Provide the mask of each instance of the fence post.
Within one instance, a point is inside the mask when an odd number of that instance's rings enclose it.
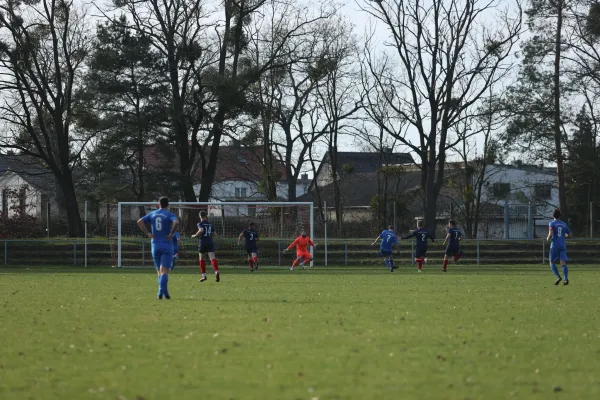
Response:
[[[46,215],[47,233],[47,238],[50,238],[50,202],[47,202],[46,207]]]
[[[504,231],[505,229],[504,235],[504,239],[509,239],[510,237],[509,231],[510,227],[510,216],[508,200],[505,200],[504,205]]]
[[[73,245],[73,261],[74,265],[77,265],[77,243],[75,238]]]
[[[414,265],[414,241],[411,240],[411,265]]]
[[[346,241],[345,244],[345,266],[349,265],[348,264],[348,241]]]
[[[590,223],[589,221],[590,231],[590,238],[593,238],[594,236],[594,216],[593,209],[594,203],[590,201],[589,210],[590,208],[589,217]]]
[[[475,239],[477,240],[477,265],[480,265],[480,243],[479,239]]]
[[[281,241],[278,241],[278,264],[279,266],[283,265],[281,263]],[[282,210],[283,212],[283,207]]]
[[[534,239],[534,232],[535,226],[534,228],[533,213],[533,204],[529,201],[528,208],[528,238],[530,239]]]
[[[325,212],[324,217],[324,253],[325,251],[324,258],[324,264],[327,268],[328,264],[328,242],[327,227],[328,223],[327,208],[327,204],[325,200],[324,203]]]
[[[88,223],[87,219],[88,215],[88,201],[86,200],[84,204],[84,267],[87,268],[88,258],[88,250],[87,246],[88,242],[87,243],[88,233]]]
[[[5,240],[4,245],[4,265],[8,265],[8,241]]]
[[[396,205],[396,201],[394,201],[393,204],[393,224],[395,229],[397,229],[398,225],[397,224],[397,216]]]
[[[145,266],[145,241],[142,241],[142,266]]]
[[[543,238],[542,240],[543,247],[542,252],[542,264],[546,263],[545,262],[545,241]]]

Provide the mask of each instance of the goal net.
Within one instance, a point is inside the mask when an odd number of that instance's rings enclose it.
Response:
[[[219,264],[223,266],[247,267],[247,254],[243,237],[238,246],[237,242],[240,234],[251,221],[255,223],[260,236],[258,247],[260,265],[278,266],[291,264],[293,255],[283,255],[283,251],[302,231],[306,231],[312,238],[314,233],[314,218],[313,203],[269,202],[216,202],[204,203],[170,202],[169,210],[178,216],[180,223],[179,230],[181,237],[181,244],[176,268],[185,267],[198,267],[198,239],[190,237],[197,231],[199,212],[203,210],[208,213],[208,218],[214,227],[214,241]],[[137,225],[137,220],[142,216],[157,209],[157,202],[119,202],[117,212],[116,256],[115,261],[117,267],[154,267],[152,258],[150,241],[141,231]]]

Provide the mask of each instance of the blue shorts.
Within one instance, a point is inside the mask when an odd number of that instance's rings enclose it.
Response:
[[[250,255],[254,253],[257,254],[258,252],[257,253],[257,248],[255,247],[247,247],[246,250],[248,255]]]
[[[415,258],[424,258],[426,255],[428,248],[426,247],[416,247],[415,256]]]
[[[551,263],[553,263],[557,261],[568,261],[568,259],[566,249],[562,248],[551,248],[550,250],[549,259]]]
[[[383,257],[391,257],[392,255],[392,251],[385,250],[381,249],[380,251],[380,255]]]
[[[154,261],[155,267],[158,270],[161,266],[169,269],[173,269],[173,253],[172,249],[152,248],[152,256]]]
[[[455,257],[460,255],[461,251],[460,246],[448,246],[446,249],[445,254],[446,256],[451,257]]]
[[[200,243],[198,247],[198,252],[203,254],[206,253],[215,252],[215,248],[214,243]]]

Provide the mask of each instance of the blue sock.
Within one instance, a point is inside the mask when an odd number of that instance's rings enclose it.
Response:
[[[554,274],[555,274],[557,278],[561,278],[561,277],[557,268],[555,264],[553,262],[551,265],[551,269]]]
[[[387,259],[384,260],[387,267],[390,268],[391,268],[390,265],[390,261]]]
[[[562,268],[564,276],[565,281],[568,280],[568,268],[566,264],[562,266]]]
[[[168,279],[168,275],[164,274],[165,275],[161,275],[160,286],[160,293],[164,294],[168,293],[167,285]]]
[[[159,296],[163,295],[163,275],[159,275],[158,280],[158,294]]]

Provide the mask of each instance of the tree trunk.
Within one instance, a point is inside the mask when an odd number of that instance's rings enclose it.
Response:
[[[554,140],[556,155],[559,198],[559,206],[561,210],[561,217],[568,222],[568,210],[566,194],[564,160],[562,149],[561,119],[560,88],[560,75],[561,49],[563,17],[563,13],[564,9],[562,0],[560,0],[557,9],[557,22],[555,48],[554,75],[553,77],[554,85],[553,91],[554,93]]]
[[[68,168],[63,174],[57,177],[59,186],[63,196],[66,214],[67,214],[68,224],[68,233],[69,237],[77,237],[83,234],[84,230],[83,227],[74,185],[71,172]]]
[[[297,176],[290,171],[290,173],[287,177],[288,189],[288,202],[295,202],[297,198]]]
[[[208,202],[210,197],[212,187],[215,178],[218,161],[218,154],[220,147],[220,143],[223,133],[223,126],[225,119],[225,105],[221,104],[217,112],[212,128],[212,135],[213,139],[210,150],[208,162],[205,169],[202,172],[201,186],[199,198],[199,202]]]
[[[429,152],[429,158],[427,161],[427,173],[425,183],[426,184],[425,191],[425,226],[433,232],[435,232],[436,227],[437,201],[437,197],[435,181],[436,174],[435,173],[436,160],[435,147],[431,145]]]
[[[263,126],[264,137],[263,135],[263,155],[264,159],[263,168],[263,174],[264,194],[268,201],[273,201],[277,200],[277,184],[275,180],[275,170],[273,160],[273,155],[271,147],[270,130],[269,126],[265,123]]]

